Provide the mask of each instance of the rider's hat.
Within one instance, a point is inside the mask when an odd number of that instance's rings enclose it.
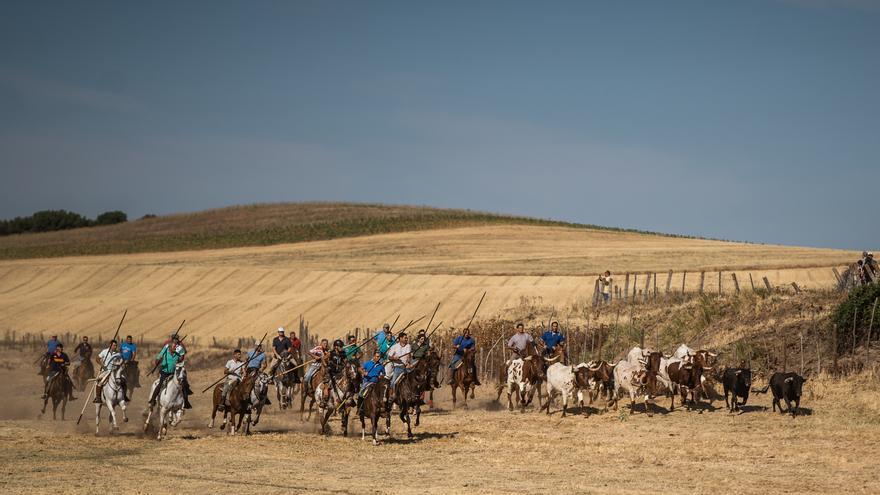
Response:
[[[283,334],[285,333],[285,331],[283,327],[279,327],[277,330],[278,333]]]
[[[336,339],[333,344],[335,346],[340,346],[340,347],[344,345],[343,341],[340,339]]]

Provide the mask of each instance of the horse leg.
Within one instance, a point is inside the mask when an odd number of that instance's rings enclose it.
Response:
[[[100,416],[102,405],[103,404],[99,403],[95,405],[96,410],[95,417],[95,424],[96,426],[95,433],[96,437],[99,434]]]
[[[363,410],[363,405],[358,412],[358,417],[362,427],[362,440],[366,439],[365,438],[365,414]]]
[[[108,405],[108,410],[110,419],[111,427],[111,434],[114,430],[118,430],[118,426],[115,413],[115,404],[111,401]]]
[[[452,388],[451,394],[452,394],[453,409],[455,409],[457,400],[456,395],[456,391],[457,387],[455,383],[454,382],[451,388]]]
[[[214,428],[215,420],[215,419],[218,408],[217,404],[214,404],[212,407],[211,419],[208,425],[206,426],[210,429]]]
[[[41,416],[43,414],[45,414],[45,412],[49,398],[47,393],[46,399],[45,397],[43,405],[41,412]]]
[[[417,404],[415,408],[415,425],[417,428],[420,424],[420,415],[421,411],[420,409],[420,405]]]
[[[146,416],[143,428],[143,432],[145,433],[147,432],[149,427],[150,421],[153,411],[153,407],[151,406],[149,407],[148,407]]]
[[[402,408],[403,412],[402,413],[403,418],[406,423],[407,427],[407,438],[412,440],[413,434],[411,428],[411,420],[409,412],[409,406],[407,405],[406,407]]]
[[[373,438],[373,446],[378,445],[378,425],[380,414],[379,416],[378,408],[371,413],[372,436]]]
[[[343,437],[347,437],[348,430],[349,414],[348,407],[344,406],[341,412],[342,429],[342,433]]]
[[[66,406],[67,402],[67,398],[65,397],[62,401],[62,409],[61,411],[62,421],[64,421],[65,417]]]

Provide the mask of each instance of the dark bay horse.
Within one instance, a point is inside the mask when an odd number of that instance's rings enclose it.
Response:
[[[429,359],[421,359],[415,364],[413,368],[401,376],[395,385],[394,402],[399,407],[399,417],[407,426],[407,438],[413,438],[411,424],[410,411],[415,409],[421,402],[422,393],[432,384],[430,382]],[[386,426],[390,437],[390,415],[389,413]],[[460,369],[468,364],[464,364]]]
[[[390,434],[390,412],[387,407],[387,389],[390,383],[386,377],[381,377],[377,383],[367,386],[369,387],[364,394],[358,412],[358,414],[362,428],[362,439],[365,439],[365,418],[369,417],[371,422],[372,428],[373,445],[378,445],[377,431],[380,417],[385,416],[387,420],[386,425],[386,434]]]
[[[324,385],[331,387],[328,401],[324,405],[323,401],[319,402],[319,410],[322,414],[321,425],[321,432],[326,434],[328,421],[332,415],[339,412],[341,417],[342,435],[347,437],[350,409],[353,405],[357,395],[360,383],[357,363],[347,361],[343,367],[342,373],[336,377],[332,377],[327,384],[319,383],[312,398],[316,398],[322,394]]]
[[[456,391],[460,388],[463,393],[463,406],[467,409],[467,397],[469,391],[472,400],[474,398],[475,382],[477,378],[473,373],[475,358],[475,348],[472,347],[465,350],[462,358],[459,362],[456,369],[452,370],[452,378],[451,391],[454,410],[457,400]]]
[[[433,402],[433,390],[440,387],[438,380],[439,372],[441,364],[441,360],[438,353],[432,348],[422,360],[426,361],[428,377],[421,395],[421,399],[417,404],[415,408],[415,427],[420,425],[421,406],[424,404],[424,398],[427,393],[429,396],[429,401]]]
[[[53,409],[53,420],[57,419],[56,412],[58,405],[61,404],[61,419],[64,420],[65,412],[71,386],[70,380],[66,371],[58,373],[51,378],[47,390],[46,399],[45,397],[43,405],[40,415],[45,414],[48,401],[51,397]]]
[[[88,381],[94,377],[94,366],[91,361],[87,359],[83,359],[72,371],[72,378],[75,388],[80,392],[85,391]]]

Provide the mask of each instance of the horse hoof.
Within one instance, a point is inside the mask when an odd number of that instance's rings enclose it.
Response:
[[[129,420],[129,418],[125,417],[123,418],[123,422],[127,423]]]

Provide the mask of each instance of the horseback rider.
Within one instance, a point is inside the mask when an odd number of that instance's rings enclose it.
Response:
[[[96,359],[96,363],[100,366],[100,371],[96,379],[96,385],[94,403],[98,404],[102,403],[102,399],[101,395],[103,386],[106,384],[115,368],[120,365],[122,361],[122,357],[118,350],[118,344],[116,340],[111,340],[109,347],[101,351]],[[130,402],[128,395],[127,387],[123,379],[122,387],[125,401]]]
[[[122,343],[120,347],[120,351],[122,358],[125,363],[137,363],[136,359],[137,357],[137,345],[133,341],[133,337],[129,335],[125,337],[125,342]]]
[[[357,344],[356,337],[353,335],[348,335],[347,339],[348,343],[343,349],[345,354],[346,360],[359,363],[362,354],[358,345]]]
[[[73,385],[67,371],[70,364],[70,360],[66,353],[63,352],[63,344],[58,342],[51,354],[47,353],[49,369],[49,373],[45,376],[44,391],[40,399],[46,399],[48,395],[48,389],[49,385],[55,377],[61,374],[67,391],[69,402],[77,399],[72,395]]]
[[[93,351],[92,345],[90,344],[87,336],[83,336],[81,342],[75,347],[74,351],[79,357],[80,361],[85,362],[91,358]]]
[[[412,347],[412,354],[411,354],[414,363],[423,358],[427,355],[430,350],[430,343],[426,334],[424,330],[420,330],[417,335],[415,342]]]
[[[283,359],[290,355],[292,347],[292,342],[285,334],[285,330],[282,326],[277,329],[278,335],[272,340],[273,363],[271,368],[269,374],[274,376],[278,367]]]
[[[381,362],[381,353],[376,349],[371,360],[365,361],[359,369],[362,380],[358,397],[357,406],[359,410],[362,407],[363,399],[370,387],[377,383],[380,378],[385,376],[384,367]]]
[[[388,323],[385,323],[382,330],[376,334],[375,338],[377,346],[383,360],[387,358],[387,351],[394,345],[396,341]]]
[[[335,386],[333,382],[343,373],[346,362],[346,357],[343,348],[343,344],[342,340],[338,339],[333,342],[333,348],[329,353],[327,360],[327,371],[323,377],[323,382],[325,386],[323,390],[323,400],[325,403],[330,399],[331,385]]]
[[[449,369],[454,371],[457,367],[458,362],[464,357],[465,353],[468,349],[475,349],[475,340],[471,335],[469,328],[465,328],[462,334],[457,336],[453,341],[452,346],[455,351],[449,366]],[[472,362],[473,385],[481,385],[477,374],[476,361]],[[454,378],[454,373],[449,374],[448,384],[452,386]]]
[[[241,360],[241,349],[235,349],[230,360],[227,361],[224,368],[224,374],[226,375],[226,379],[222,389],[220,402],[225,408],[227,405],[227,398],[229,393],[236,385],[242,381],[242,369],[243,363]]]
[[[525,332],[523,323],[516,323],[516,331],[507,342],[507,346],[508,350],[512,351],[511,359],[521,358],[525,357],[524,354],[526,348],[529,343],[534,343],[534,340],[531,334]]]
[[[246,375],[257,374],[266,368],[266,355],[263,351],[262,345],[258,343],[256,347],[247,354],[247,366]]]
[[[544,352],[545,356],[552,356],[558,346],[563,350],[563,364],[565,360],[564,350],[566,339],[564,335],[559,330],[559,326],[557,321],[553,321],[550,328],[543,333],[541,338],[545,346]]]
[[[57,337],[57,335],[52,335],[50,339],[47,342],[47,355],[53,355],[55,352],[56,348],[60,343]]]
[[[391,385],[390,400],[394,401],[394,389],[401,376],[410,369],[412,368],[412,350],[407,333],[401,333],[398,341],[388,350],[387,355],[388,362],[386,365],[385,373],[391,375]]]
[[[178,336],[175,333],[171,338],[170,342],[164,346],[155,358],[155,362],[158,366],[159,376],[159,381],[152,393],[149,402],[150,407],[154,406],[159,395],[167,382],[174,374],[178,363],[184,361],[186,353],[186,349],[182,345]],[[187,382],[183,383],[184,409],[192,409],[188,396],[192,393]]]
[[[329,352],[329,343],[327,339],[322,339],[319,345],[310,350],[309,354],[313,359],[306,372],[303,381],[303,386],[307,392],[311,384],[311,380],[315,373],[321,368],[323,356]]]

